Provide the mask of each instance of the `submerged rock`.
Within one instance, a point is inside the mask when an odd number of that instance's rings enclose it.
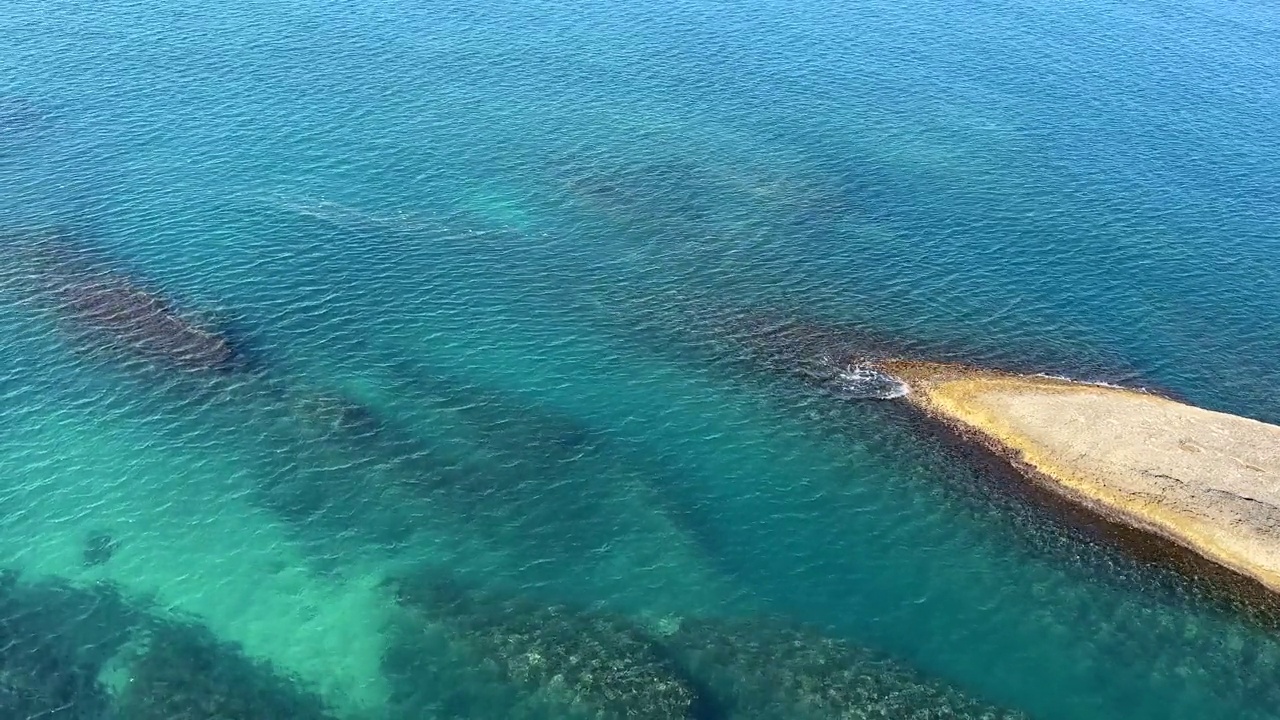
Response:
[[[802,627],[756,618],[741,619],[688,620],[663,640],[687,672],[699,679],[728,718],[743,720],[1026,720],[1022,713],[989,706],[943,684],[922,677],[867,650]]]
[[[93,340],[94,344],[125,351],[129,354],[188,370],[220,370],[232,368],[237,363],[237,354],[230,340],[218,331],[177,311],[159,293],[145,288],[131,277],[105,266],[85,250],[61,239],[38,238],[21,243],[16,254],[19,264],[17,281],[33,289],[42,301],[61,319]]]
[[[300,431],[306,435],[318,438],[332,437],[347,441],[373,438],[384,428],[385,422],[374,409],[337,391],[312,391],[299,387],[285,389],[285,404],[291,420],[295,421]]]
[[[31,718],[47,718],[72,720],[105,718],[109,706],[106,696],[91,668],[80,665],[46,645],[36,645],[29,647],[7,644],[0,659],[0,717],[20,719]]]
[[[103,564],[110,560],[120,544],[110,533],[103,531],[98,531],[86,538],[82,553],[83,564],[90,567]]]
[[[246,658],[233,646],[219,641],[205,628],[195,625],[162,623],[151,629],[142,645],[125,664],[125,677],[117,696],[119,717],[129,720],[326,720],[330,717],[319,698],[303,691],[265,665]]]
[[[399,604],[421,623],[416,633],[426,639],[434,627],[440,631],[448,645],[475,666],[495,668],[500,679],[516,690],[509,708],[489,708],[494,717],[520,716],[554,718],[672,720],[700,717],[700,699],[691,683],[668,661],[642,628],[624,618],[557,605],[542,605],[530,599],[470,590],[451,580],[416,579],[394,583]],[[455,707],[462,717],[490,716],[471,707]]]
[[[107,662],[127,641],[138,619],[108,585],[80,588],[56,581],[27,582],[11,571],[0,571],[0,718],[49,718],[57,720],[100,720],[111,717],[110,696],[98,678]]]
[[[27,581],[14,572],[0,570],[0,719],[99,720],[331,720],[322,703],[264,665],[245,658],[236,647],[220,641],[201,625],[154,615],[126,600],[108,583],[82,587],[56,580]]]

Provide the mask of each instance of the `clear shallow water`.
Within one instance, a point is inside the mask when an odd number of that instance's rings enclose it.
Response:
[[[811,622],[992,702],[1043,718],[1275,717],[1279,636],[1174,574],[1098,544],[1019,500],[921,430],[896,408],[804,381],[832,345],[872,346],[1163,388],[1206,406],[1280,422],[1280,289],[1277,14],[1262,3],[1055,4],[999,2],[976,5],[618,5],[361,3],[97,4],[10,3],[0,23],[0,223],[13,247],[33,228],[57,227],[125,273],[231,332],[255,367],[227,378],[158,373],[80,341],[29,293],[30,266],[8,261],[3,312],[4,478],[0,548],[8,569],[86,584],[110,579],[126,598],[149,598],[294,676],[349,717],[406,716],[384,665],[392,603],[382,579],[422,564],[660,623],[674,616],[783,616]],[[108,560],[86,565],[85,542],[106,532],[116,544]],[[348,428],[342,407],[369,413],[376,438]]]

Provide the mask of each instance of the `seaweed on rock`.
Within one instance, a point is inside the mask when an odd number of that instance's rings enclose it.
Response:
[[[560,605],[544,605],[528,597],[507,595],[466,587],[451,578],[419,577],[394,583],[398,601],[410,620],[398,637],[391,675],[398,678],[403,688],[401,702],[417,688],[420,676],[450,671],[439,660],[439,652],[423,654],[417,667],[404,661],[435,642],[473,669],[475,688],[453,688],[455,696],[441,703],[457,717],[502,717],[661,720],[677,720],[705,716],[699,694],[643,629],[622,617]],[[494,703],[493,698],[506,694],[505,703]],[[487,667],[490,686],[483,686]]]
[[[891,660],[844,641],[784,622],[754,618],[687,620],[663,641],[687,672],[702,681],[714,700],[734,720],[1026,720],[1022,713],[990,706],[942,683],[922,677]]]
[[[262,663],[248,659],[234,646],[220,641],[202,626],[182,623],[158,622],[147,634],[139,649],[132,652],[126,668],[127,677],[116,698],[120,716],[129,720],[324,720],[331,717],[317,697],[303,691]]]

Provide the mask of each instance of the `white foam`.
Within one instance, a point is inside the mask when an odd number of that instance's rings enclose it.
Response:
[[[853,399],[893,399],[905,396],[909,391],[907,384],[900,379],[887,373],[870,363],[856,363],[848,366],[837,375],[840,394]]]

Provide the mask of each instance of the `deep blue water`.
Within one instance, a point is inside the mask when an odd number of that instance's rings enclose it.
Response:
[[[993,468],[966,461],[895,405],[813,387],[789,372],[835,342],[1159,388],[1204,406],[1280,423],[1280,12],[1266,2],[988,2],[326,3],[289,0],[68,3],[10,0],[0,13],[0,231],[5,241],[0,564],[29,577],[115,583],[121,594],[191,618],[319,693],[345,717],[444,717],[405,714],[384,671],[385,576],[421,564],[659,623],[665,618],[747,614],[800,619],[999,705],[1048,719],[1280,718],[1280,638],[1273,628],[1163,564],[1139,560],[1012,493]],[[53,234],[230,334],[252,368],[213,378],[122,362],[31,296],[40,275],[18,250]],[[356,433],[326,411],[355,408],[377,431]],[[110,536],[111,557],[86,563],[85,538]]]

